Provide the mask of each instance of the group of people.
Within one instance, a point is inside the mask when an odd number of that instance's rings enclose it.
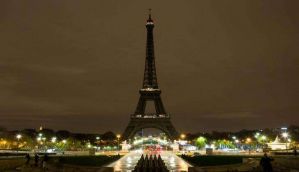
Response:
[[[49,159],[49,158],[48,154],[44,154],[43,159],[42,157],[42,161],[40,161],[40,156],[36,153],[35,152],[34,159],[34,166],[37,167],[39,166],[39,162],[40,163],[42,168],[45,170],[47,169],[47,163]],[[26,162],[27,167],[30,163],[31,158],[29,153],[25,155],[26,161]]]

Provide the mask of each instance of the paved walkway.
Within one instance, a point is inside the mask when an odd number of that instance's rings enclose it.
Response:
[[[189,164],[173,153],[168,151],[162,151],[158,153],[154,153],[138,151],[132,151],[126,155],[119,160],[107,166],[110,167],[114,167],[114,171],[125,172],[129,172],[133,170],[136,165],[142,154],[160,154],[162,159],[164,160],[165,164],[167,167],[171,172],[175,172],[188,171]]]

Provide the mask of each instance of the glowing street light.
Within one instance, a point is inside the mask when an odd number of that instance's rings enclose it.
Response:
[[[287,143],[289,135],[287,132],[283,132],[285,133],[282,133],[282,137],[286,140],[286,150],[288,146]]]
[[[265,135],[262,135],[261,138],[261,140],[265,141],[267,138]]]
[[[252,141],[251,138],[247,137],[249,138],[246,138],[246,142],[249,143]]]
[[[54,143],[56,142],[57,138],[56,137],[52,137],[51,142]]]
[[[22,135],[21,134],[17,134],[16,137],[18,141],[17,143],[18,145],[17,144],[19,150],[19,141],[22,137]]]
[[[22,138],[22,135],[21,134],[17,134],[16,137],[18,141]]]
[[[66,140],[62,140],[62,143],[66,144],[68,142]]]
[[[117,139],[120,139],[121,135],[119,134],[116,135]]]
[[[97,135],[96,140],[99,140],[101,138],[98,136]]]
[[[284,139],[288,138],[289,134],[287,132],[283,132],[285,133],[282,133],[282,137],[286,138]]]
[[[186,136],[185,134],[181,134],[180,137],[183,141],[184,140]]]

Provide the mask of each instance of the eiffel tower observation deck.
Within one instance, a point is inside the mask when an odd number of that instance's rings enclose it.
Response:
[[[145,128],[154,128],[159,129],[164,132],[169,138],[174,139],[178,138],[178,134],[173,126],[170,120],[170,115],[166,111],[162,102],[161,95],[161,91],[158,86],[157,76],[155,62],[154,43],[153,30],[155,25],[150,12],[146,24],[147,33],[146,50],[146,54],[144,74],[143,82],[142,87],[139,91],[140,96],[135,112],[131,116],[129,124],[126,129],[123,135],[123,139],[128,139],[134,137],[135,133]],[[155,111],[154,113],[146,113],[145,110],[148,101],[154,101]]]

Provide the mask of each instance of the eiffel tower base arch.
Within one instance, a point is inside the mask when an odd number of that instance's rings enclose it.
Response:
[[[122,136],[123,141],[124,140],[133,139],[136,133],[141,130],[147,128],[153,128],[158,129],[165,133],[168,138],[172,140],[178,139],[179,137],[179,135],[176,130],[172,124],[170,120],[170,118],[131,118],[131,119]]]

